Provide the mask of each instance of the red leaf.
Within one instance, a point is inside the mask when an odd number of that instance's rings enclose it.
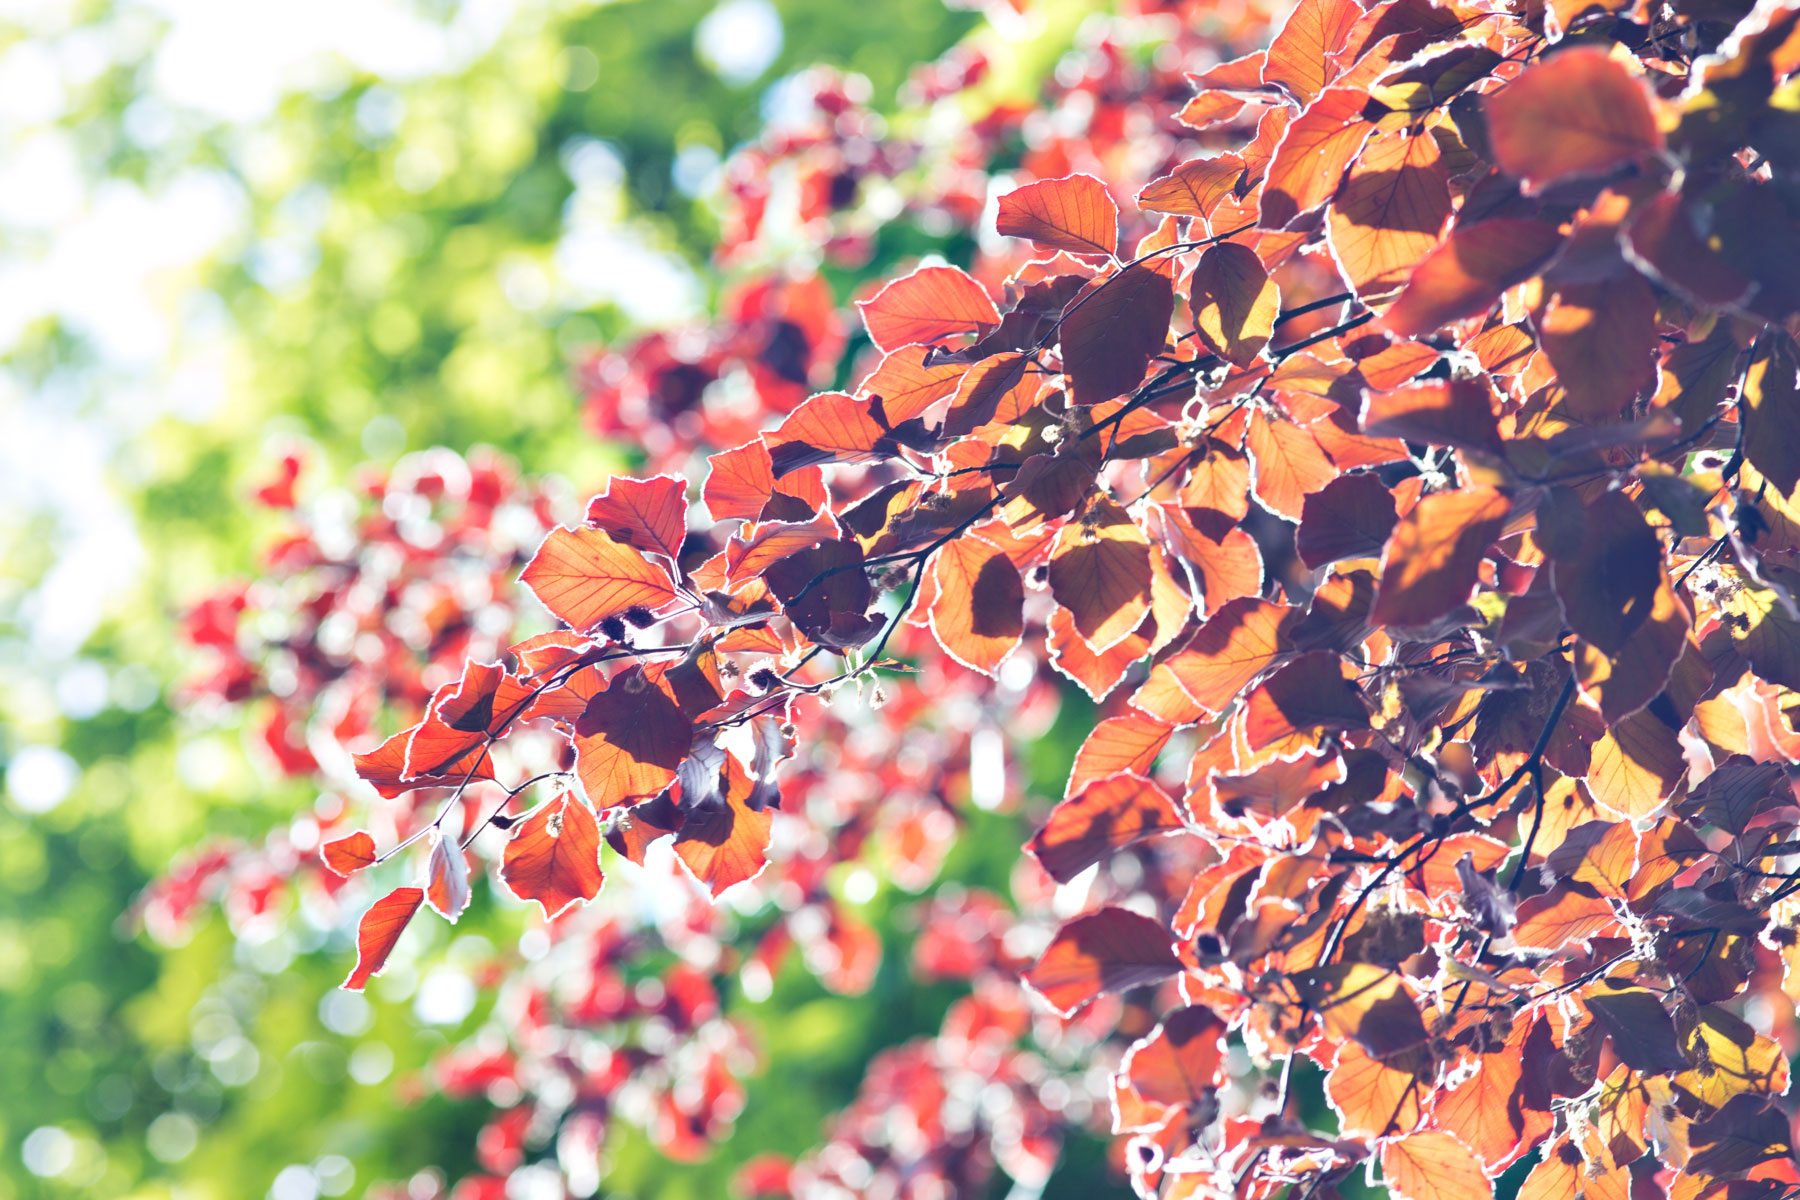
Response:
[[[347,877],[357,871],[372,865],[377,859],[376,847],[372,837],[366,832],[360,830],[348,836],[325,844],[321,850],[321,857],[327,867],[338,875]]]
[[[535,811],[516,828],[503,853],[500,877],[520,900],[539,902],[546,920],[553,919],[574,904],[591,900],[598,894],[604,878],[598,864],[599,832],[594,815],[585,804],[568,793],[562,793]]]
[[[957,390],[959,383],[971,369],[967,364],[952,360],[925,365],[932,349],[909,344],[885,356],[879,366],[864,379],[857,390],[879,414],[887,429],[924,414],[939,400]]]
[[[1192,276],[1188,304],[1201,344],[1239,368],[1252,364],[1272,337],[1280,306],[1280,293],[1253,249],[1230,241],[1210,246],[1203,254]]]
[[[1296,553],[1307,567],[1315,569],[1337,560],[1379,556],[1398,519],[1392,492],[1373,474],[1360,473],[1341,476],[1305,499],[1295,541]]]
[[[1155,836],[1181,831],[1188,827],[1174,802],[1160,786],[1138,775],[1122,774],[1090,782],[1081,792],[1057,805],[1028,847],[1049,874],[1060,883],[1068,883],[1088,867],[1104,860],[1117,850]]]
[[[1103,183],[1089,175],[1075,175],[1032,183],[1000,197],[998,204],[997,229],[1001,235],[1030,239],[1045,247],[1081,254],[1113,255],[1118,243],[1118,209]]]
[[[1645,85],[1602,48],[1582,46],[1564,50],[1531,67],[1504,88],[1487,97],[1485,107],[1489,141],[1499,166],[1534,190],[1573,176],[1603,174],[1661,149],[1663,142]]]
[[[770,454],[765,443],[760,438],[741,446],[710,456],[708,462],[710,470],[703,491],[703,499],[714,520],[758,520],[776,485]]]
[[[1442,617],[1466,602],[1477,581],[1480,563],[1489,544],[1499,535],[1511,506],[1505,496],[1495,489],[1479,486],[1424,496],[1398,524],[1383,554],[1381,576],[1371,620],[1378,624],[1422,626]]]
[[[1223,1080],[1226,1026],[1210,1009],[1195,1004],[1169,1014],[1152,1033],[1132,1046],[1120,1066],[1120,1073],[1141,1100],[1178,1111],[1201,1107]]]
[[[1250,419],[1246,442],[1255,469],[1253,486],[1256,497],[1270,510],[1292,520],[1298,520],[1303,516],[1305,496],[1321,489],[1339,475],[1339,468],[1327,454],[1311,430],[1287,421],[1272,420],[1259,410]]]
[[[1062,927],[1038,963],[1023,975],[1027,983],[1064,1016],[1070,1016],[1101,994],[1156,982],[1178,972],[1181,966],[1172,948],[1170,931],[1161,923],[1123,908],[1109,907],[1074,919]]]
[[[1062,320],[1060,338],[1065,372],[1069,377],[1076,404],[1095,405],[1132,391],[1141,383],[1151,357],[1162,350],[1167,341],[1174,302],[1173,286],[1168,277],[1149,265],[1139,264],[1091,282],[1071,301]]]
[[[946,544],[933,561],[935,591],[928,613],[932,631],[944,648],[956,661],[991,675],[1019,643],[1024,631],[1024,590],[1019,570],[1001,550],[972,535],[965,535]]]
[[[387,739],[375,751],[352,756],[356,773],[385,798],[395,798],[411,790],[436,787],[458,787],[474,780],[492,780],[494,776],[491,753],[485,744],[477,746],[463,757],[443,767],[440,774],[424,776],[409,776],[406,769],[409,744],[417,731],[417,727],[404,730]]]
[[[1174,729],[1170,724],[1135,714],[1101,720],[1089,734],[1077,752],[1064,796],[1073,796],[1094,781],[1121,773],[1147,775],[1157,756],[1170,739]]]
[[[576,630],[590,630],[608,617],[619,615],[634,607],[655,608],[675,599],[675,589],[667,571],[599,528],[553,529],[521,575],[521,580],[548,610]]]
[[[1289,124],[1266,173],[1260,204],[1260,225],[1266,229],[1284,229],[1298,217],[1325,204],[1337,191],[1344,172],[1374,129],[1362,113],[1370,98],[1358,88],[1333,88],[1325,91]]]
[[[1528,279],[1546,262],[1562,242],[1562,234],[1554,225],[1534,219],[1494,218],[1471,225],[1457,225],[1446,240],[1421,261],[1397,300],[1381,321],[1390,332],[1403,337],[1429,334],[1448,322],[1485,314],[1505,290]]]
[[[945,436],[962,436],[990,422],[1015,420],[1034,404],[1043,376],[1029,357],[1021,353],[1005,353],[992,356],[969,368],[956,387],[954,399],[945,418],[942,431]]]
[[[358,959],[356,966],[341,986],[347,990],[362,991],[369,979],[381,971],[402,933],[423,902],[425,891],[417,887],[400,887],[376,902],[364,915],[359,924],[357,939]]]
[[[1617,920],[1611,903],[1604,898],[1570,890],[1565,884],[1546,894],[1529,897],[1520,903],[1517,912],[1518,922],[1512,933],[1513,942],[1522,948],[1543,950],[1559,948],[1583,941],[1615,925]]]
[[[929,344],[954,335],[986,332],[1001,323],[999,313],[985,289],[973,278],[958,268],[947,266],[922,267],[886,285],[874,298],[857,304],[873,342],[886,353],[912,343]]]
[[[616,541],[640,550],[665,554],[672,560],[678,560],[686,531],[686,482],[668,474],[649,479],[615,477],[610,481],[606,493],[590,500],[586,522],[607,531]]]
[[[635,666],[614,677],[605,689],[593,695],[574,727],[578,774],[590,801],[600,810],[656,795],[673,780],[675,771],[688,753],[694,726],[662,679]]]

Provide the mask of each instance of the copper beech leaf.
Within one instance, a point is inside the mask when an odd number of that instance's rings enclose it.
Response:
[[[779,429],[767,438],[773,476],[778,479],[803,467],[829,463],[851,464],[877,462],[894,456],[898,449],[887,428],[874,417],[870,404],[842,393],[825,392],[811,397],[785,419]]]
[[[1480,1162],[1471,1150],[1451,1134],[1435,1131],[1412,1133],[1387,1141],[1381,1149],[1381,1162],[1384,1179],[1393,1195],[1401,1200],[1472,1200],[1492,1194],[1492,1187]]]
[[[1578,46],[1551,55],[1485,99],[1487,134],[1499,167],[1531,187],[1542,187],[1574,176],[1604,174],[1661,149],[1663,143],[1646,85],[1600,47]]]
[[[1167,341],[1174,302],[1173,287],[1169,277],[1148,264],[1137,264],[1090,282],[1070,303],[1062,319],[1060,335],[1064,369],[1077,405],[1094,405],[1134,391],[1143,380],[1151,357],[1161,351]]]
[[[1024,586],[1017,567],[997,547],[972,535],[965,535],[946,544],[933,560],[934,592],[928,612],[932,630],[947,653],[965,665],[991,675],[1020,642],[1024,632]]]
[[[1073,797],[1060,802],[1028,846],[1052,878],[1065,883],[1118,850],[1145,839],[1184,830],[1187,826],[1174,801],[1155,783],[1138,775],[1123,774],[1093,781]]]
[[[1104,496],[1094,496],[1079,519],[1071,521],[1059,532],[1050,560],[1048,577],[1051,591],[1058,604],[1069,611],[1080,634],[1096,650],[1105,650],[1131,633],[1149,611],[1152,576],[1149,539],[1121,506]]]
[[[1140,209],[1182,216],[1207,218],[1222,199],[1234,189],[1244,174],[1245,164],[1239,155],[1229,152],[1210,157],[1193,159],[1182,163],[1169,174],[1144,186],[1136,197]]]
[[[466,855],[454,836],[446,836],[440,832],[434,838],[428,860],[426,898],[434,910],[454,924],[469,905],[471,896],[469,870]]]
[[[424,901],[426,891],[418,887],[400,887],[374,903],[360,920],[357,935],[358,958],[355,967],[341,986],[347,990],[362,991],[371,977],[380,973],[405,929]]]
[[[1570,493],[1556,493],[1540,512],[1541,539],[1551,556],[1551,580],[1568,627],[1608,656],[1620,652],[1634,632],[1651,615],[1663,576],[1661,543],[1635,504],[1620,491],[1605,492],[1585,507]]]
[[[1276,85],[1303,104],[1310,101],[1337,76],[1339,68],[1332,57],[1344,44],[1363,12],[1353,0],[1302,0],[1292,10],[1270,45],[1262,72],[1263,82]]]
[[[1393,493],[1372,474],[1354,473],[1340,476],[1305,498],[1295,539],[1296,551],[1304,565],[1316,569],[1337,560],[1379,556],[1398,520]]]
[[[1101,994],[1154,983],[1177,973],[1181,965],[1172,947],[1170,932],[1163,923],[1123,908],[1107,907],[1064,923],[1038,962],[1024,974],[1025,981],[1057,1011],[1069,1017]]]
[[[500,877],[519,900],[539,902],[545,919],[549,921],[577,903],[594,899],[604,881],[598,862],[599,832],[593,812],[575,796],[563,792],[537,809],[516,827],[503,853]]]
[[[1265,229],[1280,230],[1326,203],[1337,191],[1345,171],[1375,128],[1363,115],[1369,96],[1359,88],[1335,87],[1325,91],[1288,125],[1268,168],[1261,194],[1259,224]]]
[[[1770,332],[1750,366],[1744,387],[1744,433],[1742,441],[1744,457],[1783,494],[1791,494],[1800,483],[1800,357],[1791,338],[1780,332]]]
[[[772,827],[772,812],[751,805],[756,786],[738,759],[727,753],[717,775],[708,780],[706,789],[688,789],[689,778],[683,779],[683,802],[689,809],[674,842],[675,852],[692,875],[715,896],[734,885],[753,878],[763,870]]]
[[[554,528],[519,577],[550,613],[577,630],[591,630],[607,617],[617,616],[637,607],[654,609],[676,598],[669,572],[600,528]]]
[[[999,325],[1000,316],[986,290],[964,271],[950,266],[922,267],[885,285],[872,299],[857,303],[872,341],[886,353],[912,343],[930,344],[955,335],[985,332]]]
[[[377,858],[376,847],[372,838],[367,832],[359,830],[346,837],[326,843],[321,849],[321,858],[329,869],[341,876],[348,876],[373,864]]]
[[[1448,174],[1437,142],[1427,131],[1399,131],[1376,133],[1365,145],[1328,210],[1327,229],[1331,248],[1348,282],[1366,303],[1390,297],[1404,286],[1421,259],[1437,246],[1440,234],[1452,211]]]
[[[1279,291],[1253,249],[1227,241],[1207,248],[1196,267],[1190,285],[1189,308],[1201,342],[1207,349],[1241,368],[1255,361],[1272,336],[1280,305]]]
[[[1044,247],[1081,254],[1114,255],[1118,245],[1118,208],[1103,183],[1089,175],[1078,175],[1035,182],[1001,196],[998,203],[997,230],[1001,235],[1029,239]]]
[[[1405,287],[1381,320],[1384,327],[1396,335],[1407,337],[1427,334],[1450,322],[1485,314],[1507,289],[1531,277],[1548,260],[1562,242],[1563,235],[1554,224],[1533,219],[1496,217],[1470,224],[1457,223],[1449,235],[1413,269]]]
[[[1371,619],[1380,624],[1426,625],[1465,603],[1476,584],[1480,564],[1488,546],[1499,533],[1510,507],[1506,497],[1495,489],[1478,486],[1424,496],[1398,523],[1383,552],[1381,575]]]
[[[610,481],[606,491],[589,502],[586,523],[604,530],[617,542],[644,551],[664,554],[671,560],[678,560],[685,535],[687,510],[685,481],[670,475],[661,475],[648,479],[616,477]]]

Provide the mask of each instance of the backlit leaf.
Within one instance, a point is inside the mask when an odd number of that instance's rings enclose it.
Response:
[[[619,543],[644,551],[665,554],[672,560],[678,560],[686,531],[686,482],[673,476],[661,475],[648,479],[614,477],[603,494],[590,500],[586,518],[589,524],[605,530]]]
[[[1272,336],[1280,305],[1279,291],[1254,251],[1238,243],[1226,242],[1210,246],[1202,256],[1190,282],[1189,307],[1202,344],[1234,365],[1245,366],[1255,361]]]
[[[970,534],[944,545],[933,561],[936,591],[928,611],[933,632],[951,657],[976,670],[991,674],[1019,643],[1024,631],[1024,587],[1018,570],[1002,551]]]
[[[1327,226],[1331,248],[1347,279],[1364,302],[1377,301],[1395,294],[1407,283],[1420,260],[1437,246],[1439,236],[1452,211],[1448,175],[1435,138],[1424,132],[1396,131],[1377,133],[1368,140],[1329,208]]]
[[[1149,611],[1152,576],[1149,539],[1122,508],[1106,497],[1095,496],[1080,519],[1069,522],[1058,535],[1049,565],[1049,587],[1058,604],[1068,610],[1083,638],[1097,650],[1104,650],[1132,632]]]
[[[550,613],[577,630],[590,630],[606,618],[619,615],[635,607],[655,609],[676,597],[668,572],[599,528],[554,528],[519,577]]]
[[[1303,564],[1315,569],[1341,559],[1379,556],[1398,520],[1393,495],[1373,474],[1356,473],[1339,476],[1319,491],[1306,496],[1295,540],[1296,551]]]
[[[1491,488],[1477,486],[1425,496],[1399,521],[1383,553],[1381,574],[1372,619],[1380,624],[1425,625],[1465,603],[1476,583],[1479,566],[1488,546],[1499,533],[1510,507],[1505,496]]]
[[[1425,1131],[1399,1137],[1385,1143],[1380,1154],[1384,1179],[1393,1195],[1403,1200],[1469,1200],[1492,1195],[1492,1188],[1479,1161],[1470,1149],[1449,1133]]]
[[[1167,340],[1174,301],[1173,285],[1167,276],[1149,265],[1139,264],[1090,282],[1071,302],[1062,321],[1060,336],[1064,365],[1077,404],[1094,405],[1131,392],[1141,384],[1151,357],[1161,351]]]
[[[1023,975],[1027,983],[1064,1016],[1071,1015],[1102,994],[1160,981],[1178,972],[1181,966],[1172,948],[1169,931],[1162,923],[1123,908],[1109,907],[1073,919],[1062,926],[1039,961]]]
[[[1138,775],[1122,774],[1091,782],[1081,792],[1057,805],[1028,847],[1052,878],[1065,883],[1118,850],[1145,839],[1186,829],[1187,825],[1174,802],[1158,785]]]
[[[377,859],[376,847],[372,837],[366,832],[359,830],[349,836],[326,843],[321,849],[321,857],[328,868],[340,876],[348,876],[373,864]]]
[[[1118,208],[1102,182],[1086,174],[1031,183],[1000,197],[996,227],[1001,235],[1030,239],[1044,247],[1082,254],[1113,255],[1118,245]]]
[[[595,898],[604,880],[598,864],[599,831],[593,812],[570,793],[562,793],[536,810],[516,827],[504,851],[499,875],[518,899],[539,902],[545,919],[551,920],[573,905]]]
[[[370,978],[380,973],[401,935],[424,901],[424,888],[401,886],[371,905],[360,921],[357,936],[358,962],[341,987],[361,992]]]
[[[1368,97],[1360,88],[1328,88],[1289,124],[1269,166],[1263,185],[1259,223],[1264,229],[1281,229],[1327,202],[1338,189],[1342,176],[1374,128],[1363,116]]]
[[[1553,254],[1563,239],[1561,232],[1552,224],[1537,220],[1496,217],[1470,225],[1458,224],[1448,237],[1418,264],[1397,300],[1381,320],[1385,328],[1399,336],[1409,337],[1429,333],[1446,323],[1486,313],[1507,289],[1531,277]]]
[[[985,332],[999,325],[1000,316],[986,290],[964,271],[950,266],[922,267],[885,285],[872,299],[857,303],[872,341],[886,353],[912,343],[929,344],[954,335]]]
[[[1602,48],[1583,46],[1561,51],[1526,69],[1517,79],[1485,99],[1488,138],[1499,166],[1532,188],[1541,187],[1573,176],[1603,174],[1661,149],[1663,142],[1646,86]]]

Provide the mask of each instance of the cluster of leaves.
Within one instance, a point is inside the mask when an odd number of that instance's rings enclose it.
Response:
[[[407,818],[328,842],[324,862],[348,875],[423,844],[422,876],[368,909],[350,987],[377,973],[422,906],[455,920],[471,899],[471,853],[545,914],[598,979],[631,938],[579,906],[601,891],[600,844],[651,874],[682,872],[712,896],[753,880],[785,910],[756,952],[797,940],[849,991],[872,951],[824,879],[897,811],[934,819],[933,798],[980,788],[970,713],[1022,737],[1066,676],[1104,706],[1013,890],[1027,917],[1050,912],[1050,885],[1086,881],[1085,902],[1022,975],[1088,1048],[1122,1012],[1146,1015],[1109,1087],[1122,1160],[1144,1196],[1321,1195],[1364,1166],[1409,1200],[1479,1193],[1530,1156],[1527,1195],[1780,1195],[1799,1182],[1781,1109],[1800,949],[1790,689],[1800,685],[1800,472],[1795,118],[1800,14],[1775,3],[1643,9],[1607,2],[1520,7],[1302,0],[1264,50],[1196,71],[1150,133],[1096,119],[1077,161],[998,197],[1000,252],[898,276],[858,305],[875,357],[853,386],[809,396],[846,336],[817,278],[785,274],[750,287],[717,333],[653,337],[597,367],[596,411],[644,441],[650,469],[609,482],[577,524],[551,529],[520,577],[558,626],[451,669],[401,732],[355,757],[356,771]],[[643,993],[533,967],[513,978],[512,1049],[468,1079],[566,1078],[500,1119],[487,1187],[552,1125],[589,1159],[606,1113],[637,1111],[672,1153],[690,1152],[730,1120],[730,1028],[702,974]],[[1035,1021],[1005,986],[1024,964],[977,907],[928,927],[979,985],[936,1038],[880,1059],[825,1153],[765,1180],[774,1188],[977,1186],[951,1080],[976,1068],[1014,1097],[975,1154],[1028,1181],[1047,1171],[1063,1119],[1043,1056],[1013,1050]],[[639,1022],[692,1057],[570,1053],[556,1025]],[[685,908],[704,971],[745,968],[719,949],[720,910]],[[844,687],[897,693],[870,713],[825,703]],[[1133,104],[1169,90],[1114,60]],[[898,1105],[915,1114],[904,1138],[872,1131]],[[1322,1073],[1329,1118],[1298,1093]],[[896,847],[942,843],[896,824]]]

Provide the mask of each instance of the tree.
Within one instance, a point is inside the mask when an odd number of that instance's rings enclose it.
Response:
[[[1796,955],[1794,655],[1800,484],[1793,103],[1800,10],[1554,5],[1523,11],[1305,0],[1272,29],[1168,6],[1183,30],[1146,63],[1105,35],[1040,98],[935,145],[861,121],[857,98],[820,76],[811,127],[775,134],[733,163],[726,255],[756,257],[777,180],[798,182],[792,218],[824,248],[827,272],[777,265],[728,296],[716,326],[648,335],[591,364],[590,423],[640,443],[645,460],[570,515],[496,465],[420,459],[385,481],[349,555],[301,535],[274,562],[303,618],[276,688],[231,599],[196,614],[196,639],[220,650],[214,693],[261,700],[281,765],[342,782],[314,813],[316,842],[200,860],[178,894],[269,878],[271,858],[320,895],[360,897],[352,989],[377,976],[427,907],[454,924],[489,876],[549,922],[526,956],[498,961],[500,1042],[461,1047],[439,1069],[440,1086],[502,1097],[461,1194],[498,1196],[521,1170],[591,1193],[610,1122],[638,1124],[672,1158],[697,1156],[744,1111],[745,1028],[732,1017],[795,946],[828,989],[866,990],[884,950],[843,884],[875,841],[901,888],[931,880],[963,823],[1014,802],[1023,743],[1093,704],[1064,786],[1012,871],[1012,898],[939,891],[913,946],[922,970],[971,981],[937,1033],[883,1051],[819,1153],[746,1169],[747,1192],[979,1192],[996,1166],[1030,1188],[1050,1179],[1061,1139],[1108,1101],[1116,1157],[1142,1196],[1330,1195],[1363,1165],[1406,1200],[1489,1193],[1507,1172],[1525,1195],[1780,1195],[1799,1182],[1785,1111]],[[937,177],[905,203],[975,225],[969,270],[933,261],[859,290],[861,360],[828,277],[870,253],[869,175]],[[920,92],[972,92],[985,64],[955,52]],[[613,903],[619,876],[675,891],[663,911]],[[554,625],[534,634],[511,572]],[[984,218],[987,167],[1014,178]]]

